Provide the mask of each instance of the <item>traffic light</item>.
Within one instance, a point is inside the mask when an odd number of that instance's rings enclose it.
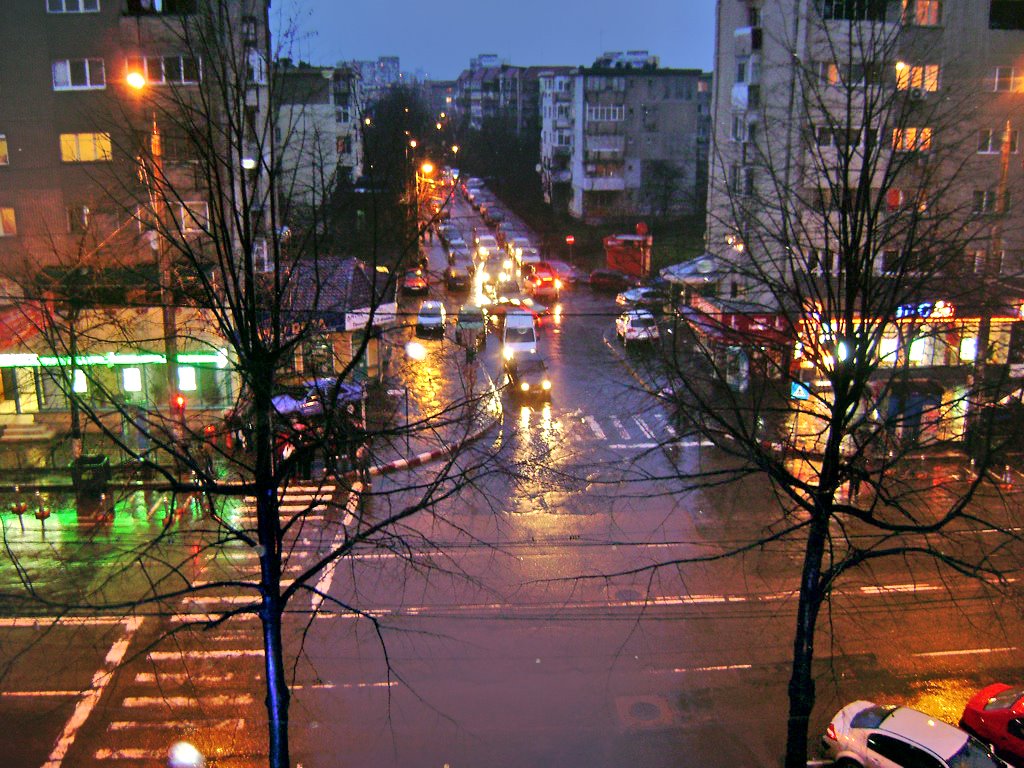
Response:
[[[171,403],[172,410],[175,415],[180,417],[184,416],[187,403],[185,396],[179,392],[173,395]]]

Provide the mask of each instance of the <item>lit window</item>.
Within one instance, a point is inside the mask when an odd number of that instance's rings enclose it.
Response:
[[[934,92],[938,91],[939,73],[939,64],[911,65],[902,62],[896,65],[896,83],[899,90],[919,89],[926,92]]]
[[[111,137],[109,133],[68,133],[60,135],[61,158],[63,162],[85,162],[108,161],[112,160],[112,150]]]
[[[995,68],[994,81],[994,91],[1010,91],[1014,90],[1014,67],[1000,66]]]
[[[7,138],[5,134],[0,134],[0,165],[5,165],[9,164],[9,154]]]
[[[52,80],[54,90],[77,90],[100,89],[105,88],[105,71],[103,59],[77,59],[57,60],[52,63]]]
[[[941,18],[941,5],[940,0],[903,0],[903,20],[905,24],[920,26],[936,26],[940,24]]]
[[[100,10],[100,0],[47,0],[47,11],[50,13],[74,13],[97,12]]]
[[[72,391],[79,394],[88,392],[88,380],[83,370],[79,369],[73,370]]]
[[[976,359],[977,351],[977,339],[974,337],[969,337],[961,340],[959,352],[961,360],[966,361],[973,361]]]
[[[925,359],[927,344],[930,339],[924,338],[918,338],[911,343],[908,357],[911,362],[923,362]]]
[[[128,59],[126,65],[126,72],[138,72],[144,74],[147,83],[156,85],[163,84],[195,84],[201,81],[201,69],[199,60],[191,56],[173,55],[164,56],[146,56]]]
[[[175,214],[178,226],[185,232],[206,231],[209,227],[208,204],[204,201],[186,201],[174,207]]]
[[[0,237],[6,237],[15,236],[17,232],[15,213],[13,207],[0,207]]]
[[[195,391],[197,388],[196,368],[192,367],[180,367],[178,369],[178,382],[179,390],[184,391]]]
[[[126,392],[138,392],[142,391],[142,380],[141,369],[136,367],[128,367],[123,369],[123,387]]]
[[[932,129],[928,127],[898,127],[893,130],[893,149],[897,151],[906,151],[929,152],[931,144]]]
[[[883,336],[879,343],[879,356],[881,360],[891,362],[895,360],[898,347],[898,337],[894,336]]]

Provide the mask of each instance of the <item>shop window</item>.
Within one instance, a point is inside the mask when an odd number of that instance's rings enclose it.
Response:
[[[197,388],[197,377],[195,368],[187,366],[179,366],[177,370],[178,378],[178,387],[180,391],[195,391]]]
[[[142,391],[142,376],[141,369],[136,367],[127,367],[122,370],[123,384],[124,391],[136,393]]]
[[[88,392],[88,379],[84,371],[80,369],[76,369],[73,371],[72,384],[72,390],[74,393],[81,394]]]

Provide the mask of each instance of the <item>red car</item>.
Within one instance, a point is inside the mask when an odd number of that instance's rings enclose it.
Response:
[[[1012,687],[1003,683],[995,683],[984,688],[973,696],[967,704],[960,720],[960,728],[993,745],[1000,757],[1018,766],[1024,766],[1024,686]]]
[[[540,297],[558,299],[562,284],[556,273],[546,264],[540,263],[535,265],[531,273],[525,280],[525,289],[528,294],[536,299]]]
[[[407,273],[404,277],[402,283],[402,293],[406,295],[426,295],[429,291],[429,286],[425,277],[421,271],[418,270]]]

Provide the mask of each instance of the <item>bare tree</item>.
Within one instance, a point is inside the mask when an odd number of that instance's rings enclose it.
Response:
[[[281,620],[291,600],[312,595],[314,609],[360,610],[339,603],[317,586],[317,576],[360,547],[393,548],[407,557],[405,520],[456,492],[488,459],[461,452],[486,422],[481,387],[469,383],[452,401],[404,426],[375,429],[367,421],[353,383],[368,358],[381,350],[377,322],[387,311],[398,267],[417,256],[417,236],[405,237],[398,252],[365,251],[366,265],[335,257],[345,240],[344,214],[333,208],[337,180],[320,136],[296,135],[291,122],[279,132],[293,142],[309,142],[296,155],[312,159],[311,174],[303,175],[302,162],[282,162],[275,136],[278,119],[297,120],[296,110],[278,112],[267,2],[212,1],[196,4],[194,12],[136,19],[146,32],[182,51],[174,78],[159,60],[130,60],[127,75],[136,78],[137,92],[118,82],[113,106],[124,129],[113,137],[115,163],[98,179],[109,207],[130,223],[111,232],[103,252],[59,256],[63,269],[58,279],[25,280],[25,314],[58,364],[47,372],[52,391],[66,397],[75,424],[80,417],[102,432],[155,487],[198,499],[211,524],[200,528],[203,556],[240,543],[258,553],[259,571],[196,584],[183,565],[196,554],[174,555],[166,530],[143,542],[125,556],[145,572],[144,590],[79,594],[72,601],[38,591],[28,576],[21,598],[68,610],[132,612],[229,585],[252,591],[253,601],[181,624],[214,628],[241,613],[257,614],[263,628],[270,766],[290,766],[288,737],[289,683]],[[425,436],[445,432],[454,449],[433,479],[409,489],[413,502],[361,512],[374,450],[391,440],[400,445],[409,430]],[[182,353],[215,355],[239,386],[230,421],[186,414],[177,363]],[[133,404],[111,377],[84,364],[85,356],[111,344],[132,349],[164,347],[167,378],[150,402]],[[350,524],[289,581],[281,579],[297,532],[318,502],[337,515],[352,514]],[[282,496],[321,457],[344,490],[340,505],[324,494],[298,512],[282,509]],[[91,274],[118,267],[138,276],[138,289],[118,303],[102,302],[84,269]],[[318,378],[317,390],[299,404],[300,418],[280,406],[279,384],[290,376],[295,380]],[[343,350],[323,328],[353,309],[361,309],[366,328]],[[224,504],[229,500],[252,499],[255,524],[234,521]],[[365,306],[346,304],[354,289],[363,291]],[[473,372],[455,364],[451,369],[472,383]],[[244,435],[244,447],[226,445],[228,436]],[[306,216],[293,217],[301,193]],[[164,67],[158,88],[152,67]]]

